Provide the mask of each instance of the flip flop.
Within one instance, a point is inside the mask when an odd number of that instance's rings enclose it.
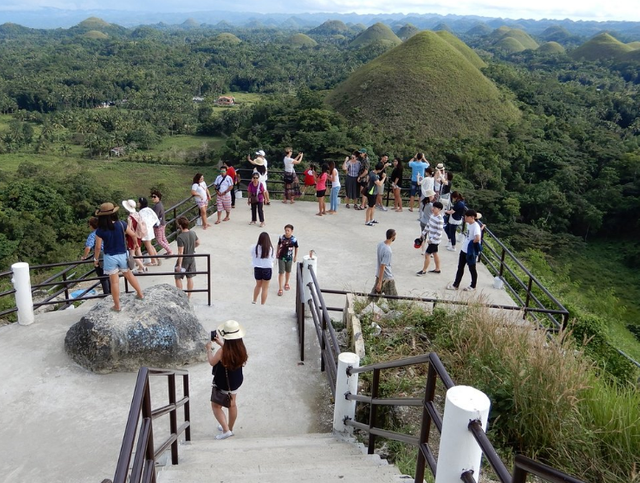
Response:
[[[220,224],[220,223],[219,219],[217,222],[216,220],[214,224]]]
[[[283,291],[282,290],[278,290],[277,294],[278,296],[282,296],[283,295]]]
[[[289,284],[285,284],[284,286],[284,290],[288,291],[290,290],[290,286]]]

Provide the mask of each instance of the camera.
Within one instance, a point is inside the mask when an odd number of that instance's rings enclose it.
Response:
[[[217,335],[217,331],[216,330],[212,330],[214,331],[211,331],[211,341],[214,341]]]

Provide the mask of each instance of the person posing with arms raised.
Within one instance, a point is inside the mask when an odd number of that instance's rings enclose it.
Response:
[[[429,168],[429,164],[426,159],[423,153],[417,153],[410,161],[408,164],[412,171],[411,178],[410,194],[409,207],[409,211],[413,212],[414,199],[419,192],[419,187],[418,182],[424,175],[426,169]]]
[[[238,390],[243,382],[243,369],[248,359],[247,351],[243,341],[245,330],[237,321],[229,320],[217,327],[213,341],[209,341],[206,346],[208,362],[212,366],[213,382],[212,386],[216,387],[224,393],[230,395],[230,403],[228,409],[228,419],[224,412],[223,406],[214,402],[213,393],[216,388],[212,389],[211,405],[214,416],[218,422],[219,434],[215,436],[216,441],[226,439],[234,435],[233,431],[238,413],[236,400]],[[212,347],[213,343],[217,344],[220,348],[213,353]]]
[[[137,235],[128,227],[126,222],[118,220],[117,212],[120,207],[108,202],[102,204],[95,214],[98,219],[98,226],[96,233],[95,254],[99,254],[104,247],[104,273],[109,276],[111,289],[114,305],[110,310],[120,312],[120,294],[118,273],[122,272],[124,277],[136,291],[138,300],[144,297],[138,281],[129,268],[127,262],[127,251],[125,243],[125,233],[132,237]],[[99,266],[99,259],[94,256],[94,266]]]

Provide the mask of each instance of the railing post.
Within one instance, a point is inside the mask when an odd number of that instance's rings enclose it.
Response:
[[[377,425],[377,405],[372,403],[370,408],[369,429],[369,435],[368,450],[368,454],[373,454],[375,449],[375,435],[371,434],[370,430]],[[372,383],[371,396],[372,400],[378,398],[379,387],[380,377],[380,369],[374,369],[373,374],[373,379]]]
[[[65,300],[67,301],[70,299],[67,281],[67,276],[66,271],[62,273],[62,278],[64,286]]]
[[[315,251],[311,250],[308,255],[303,256],[303,278],[304,294],[304,298],[303,302],[308,302],[311,298],[310,288],[308,288],[308,284],[312,282],[312,278],[310,273],[310,269],[312,269],[317,278],[318,277],[317,266],[317,257]]]
[[[175,374],[168,374],[168,398],[169,404],[174,404],[174,409],[170,411],[169,415],[170,425],[170,433],[177,435],[177,409],[175,408],[176,398],[176,387]],[[176,436],[176,440],[171,445],[171,453],[172,465],[178,465],[178,441]]]
[[[529,279],[527,287],[527,291],[526,295],[525,302],[523,309],[524,309],[524,314],[523,318],[526,319],[527,315],[527,308],[528,308],[531,296],[532,285],[533,279],[532,275],[529,275]]]
[[[18,262],[11,266],[13,274],[12,281],[15,291],[15,301],[18,312],[18,321],[19,325],[30,325],[35,321],[31,286],[29,264],[25,262]]]
[[[185,422],[189,422],[189,424],[185,430],[185,441],[191,441],[191,435],[190,412],[190,399],[189,378],[189,374],[183,374],[183,395],[187,400],[184,405],[184,416]]]
[[[503,277],[504,271],[504,263],[506,255],[506,252],[503,246],[501,253],[500,263],[499,274],[500,277]]]
[[[338,365],[336,379],[336,383],[333,425],[334,431],[342,433],[353,434],[353,428],[344,424],[345,418],[354,419],[355,417],[356,401],[348,401],[345,396],[347,393],[357,395],[358,379],[358,374],[347,375],[347,368],[351,366],[357,368],[359,365],[360,358],[357,354],[349,352],[343,352],[338,357]]]
[[[484,393],[472,387],[466,386],[454,386],[447,391],[446,396],[435,483],[448,483],[460,481],[461,473],[472,470],[476,481],[480,481],[482,450],[468,428],[470,421],[479,420],[483,429],[486,429],[490,406],[490,400]]]
[[[211,306],[211,265],[210,254],[207,254],[207,287],[208,301],[208,305]]]

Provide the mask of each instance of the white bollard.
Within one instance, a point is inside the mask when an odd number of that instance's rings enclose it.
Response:
[[[459,483],[461,474],[469,469],[473,470],[473,476],[476,481],[480,481],[480,474],[482,452],[472,433],[468,429],[469,421],[480,420],[483,430],[486,431],[490,405],[490,400],[484,393],[472,387],[466,386],[455,386],[447,391],[444,412],[443,423],[438,456],[435,483]]]
[[[15,300],[18,311],[18,323],[21,325],[31,325],[34,321],[34,313],[30,279],[29,264],[25,262],[19,262],[11,265],[13,276],[11,280],[16,291],[15,296]]]
[[[309,269],[310,266],[313,270],[317,280],[318,279],[317,264],[317,257],[314,251],[312,249],[307,256],[306,254],[303,258],[303,274],[304,296],[304,303],[306,303],[311,299],[311,295],[310,291],[308,287],[308,283],[312,282],[312,278]]]
[[[345,416],[353,420],[355,416],[356,401],[347,401],[344,396],[348,391],[352,394],[357,394],[358,374],[347,376],[346,371],[347,367],[351,366],[355,368],[359,367],[360,358],[356,353],[346,352],[340,354],[338,358],[338,364],[336,380],[336,395],[334,409],[333,429],[337,432],[353,434],[353,427],[344,425],[344,420]]]

